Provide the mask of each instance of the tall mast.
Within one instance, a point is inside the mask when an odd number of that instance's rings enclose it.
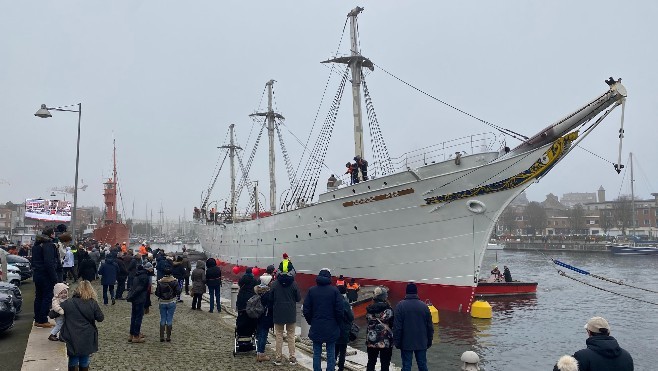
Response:
[[[354,150],[355,156],[359,156],[364,157],[363,128],[362,120],[361,97],[361,82],[362,68],[365,67],[374,71],[374,64],[367,58],[361,55],[359,48],[358,37],[358,33],[357,16],[365,9],[361,7],[356,7],[347,14],[350,21],[351,55],[347,57],[334,57],[321,63],[340,63],[349,65],[352,75],[353,114],[354,128]]]
[[[631,199],[632,213],[631,224],[632,222],[631,229],[632,235],[635,235],[635,226],[636,214],[635,207],[634,186],[634,181],[633,164],[633,160],[632,151],[630,154],[631,182]]]
[[[218,147],[219,148],[228,148],[229,150],[230,163],[231,181],[231,218],[232,222],[235,222],[235,215],[236,209],[235,204],[236,200],[235,193],[235,150],[238,149],[242,150],[242,148],[234,144],[234,123],[229,126],[230,130],[230,144]]]
[[[275,167],[275,146],[274,138],[276,126],[275,118],[284,119],[284,117],[278,113],[274,112],[272,107],[273,95],[273,85],[275,80],[271,79],[266,84],[268,91],[268,108],[267,112],[258,112],[249,116],[262,116],[266,117],[267,121],[269,144],[269,166],[270,188],[270,211],[275,214],[276,211],[276,190]]]
[[[354,134],[355,156],[364,157],[363,132],[360,87],[361,85],[361,60],[359,59],[360,53],[358,47],[357,32],[358,28],[357,23],[357,17],[365,8],[357,7],[348,13],[350,21],[351,54],[352,58],[349,64],[352,74],[353,115],[354,123]]]

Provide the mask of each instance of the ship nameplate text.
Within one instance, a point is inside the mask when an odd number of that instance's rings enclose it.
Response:
[[[406,195],[411,194],[415,192],[413,188],[409,188],[407,189],[403,189],[398,191],[390,192],[383,194],[362,198],[351,201],[344,202],[342,206],[347,207],[358,205],[360,205],[372,202],[381,201],[397,197]]]

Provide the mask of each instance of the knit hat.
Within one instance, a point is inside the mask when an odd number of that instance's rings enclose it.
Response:
[[[166,275],[171,275],[172,273],[172,269],[168,266],[163,269],[163,274]]]
[[[417,286],[413,282],[409,282],[406,287],[406,294],[417,294],[418,292]]]
[[[268,286],[272,279],[272,276],[266,273],[260,276],[260,281],[262,286]]]
[[[322,268],[319,273],[319,276],[330,277],[331,277],[331,273],[329,268]]]
[[[388,297],[388,291],[383,287],[379,287],[379,286],[374,289],[374,299],[381,301],[383,301],[387,299]]]
[[[610,332],[610,327],[608,323],[604,318],[600,317],[593,317],[585,324],[584,328],[594,334],[598,334],[602,333],[607,334]],[[606,329],[602,332],[601,329]]]
[[[285,259],[289,259],[287,258],[289,257],[287,253],[284,252],[282,256],[284,260]]]

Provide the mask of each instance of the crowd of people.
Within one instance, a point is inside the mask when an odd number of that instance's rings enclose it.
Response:
[[[66,342],[69,369],[88,370],[91,354],[98,350],[98,331],[95,323],[103,321],[104,317],[96,292],[91,283],[100,276],[103,305],[114,305],[117,300],[127,300],[131,305],[128,342],[134,344],[145,343],[145,338],[141,331],[142,318],[152,305],[151,294],[154,285],[160,315],[160,342],[171,342],[174,316],[183,291],[192,297],[192,310],[200,310],[201,296],[208,291],[210,295],[210,312],[220,312],[219,297],[222,273],[215,259],[199,260],[192,272],[190,262],[185,256],[174,258],[159,250],[149,252],[146,246],[139,247],[141,254],[117,245],[99,252],[95,247],[89,251],[80,245],[74,253],[66,229],[46,228],[37,239],[32,251],[35,290],[34,313],[34,326],[50,329],[49,340]],[[295,337],[297,305],[302,299],[300,290],[295,280],[296,271],[288,255],[284,253],[278,270],[272,264],[261,274],[254,275],[254,269],[248,267],[238,281],[236,333],[256,336],[256,362],[271,361],[276,365],[296,364]],[[374,370],[379,360],[380,370],[389,370],[394,347],[400,350],[403,371],[410,370],[415,358],[418,370],[427,370],[427,351],[433,344],[434,329],[429,308],[419,297],[417,284],[411,282],[406,285],[405,297],[393,307],[388,300],[388,290],[384,287],[374,288],[372,303],[365,308],[367,325],[365,339],[368,360],[366,370]],[[347,344],[356,339],[352,304],[358,297],[359,285],[352,278],[348,284],[342,274],[334,281],[330,269],[322,268],[316,278],[316,285],[309,289],[302,305],[302,316],[310,326],[308,335],[313,345],[313,371],[321,371],[322,349],[326,349],[326,371],[344,370]],[[587,347],[571,356],[562,356],[553,368],[558,371],[611,370],[633,370],[633,359],[611,335],[609,323],[601,317],[594,317],[584,326],[588,334]],[[272,328],[275,335],[275,351],[273,360],[265,354],[268,334]],[[463,370],[477,369],[477,365],[465,361]],[[288,347],[288,359],[283,356],[284,332]],[[66,282],[69,278],[78,283],[72,291]],[[65,251],[63,259],[59,253],[61,248]],[[50,324],[48,318],[55,319],[55,325]]]

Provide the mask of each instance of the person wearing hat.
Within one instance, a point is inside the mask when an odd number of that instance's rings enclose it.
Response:
[[[297,304],[301,299],[300,291],[294,279],[293,275],[286,273],[280,273],[272,284],[270,292],[273,312],[273,318],[275,333],[275,357],[274,361],[275,365],[281,365],[283,361],[283,357],[282,353],[284,328],[287,333],[289,356],[289,361],[296,364],[295,351],[295,335],[297,312]]]
[[[173,319],[176,308],[176,304],[177,298],[180,294],[181,290],[179,282],[173,275],[172,269],[166,267],[163,278],[157,281],[155,294],[159,301],[160,321],[160,326],[159,330],[160,338],[160,342],[165,342],[165,329],[166,331],[166,341],[171,342],[171,334],[173,323]]]
[[[586,341],[587,348],[577,351],[573,356],[578,362],[579,371],[629,371],[634,369],[633,359],[627,351],[620,347],[616,339],[610,335],[610,324],[602,317],[592,317],[584,326],[588,334]]]
[[[269,361],[270,357],[265,354],[265,352],[269,330],[273,327],[273,314],[272,303],[270,293],[272,280],[272,276],[265,272],[260,278],[260,284],[254,288],[254,293],[260,296],[261,303],[265,309],[265,312],[259,317],[257,327],[257,353],[256,358],[257,362]]]
[[[289,258],[288,254],[284,252],[282,256],[283,260],[280,262],[279,267],[279,272],[283,273],[287,273],[294,272],[294,268]]]
[[[313,371],[322,371],[321,367],[322,355],[322,345],[326,344],[327,371],[334,371],[336,363],[335,354],[335,346],[340,334],[340,326],[343,316],[343,302],[344,300],[337,287],[332,285],[331,274],[329,268],[323,268],[316,278],[316,286],[311,287],[308,291],[303,304],[303,315],[305,319],[310,326],[309,337],[313,342]]]
[[[405,298],[398,303],[395,309],[394,316],[394,323],[393,336],[396,347],[401,350],[402,366],[402,371],[411,371],[412,361],[415,354],[417,365],[419,371],[428,371],[426,353],[432,344],[434,329],[432,322],[431,315],[428,306],[419,299],[417,286],[412,282],[407,284]]]
[[[388,291],[383,287],[376,287],[374,290],[373,303],[366,308],[367,332],[366,342],[368,358],[366,371],[374,371],[378,357],[380,361],[380,366],[382,371],[388,371],[390,366],[394,341],[393,342],[394,311],[388,301]]]
[[[150,286],[148,273],[144,265],[139,265],[131,287],[131,289],[127,296],[126,300],[131,303],[130,336],[127,342],[136,343],[144,343],[145,341],[141,331],[142,320],[145,313],[145,306],[147,302],[149,294],[149,286]]]

